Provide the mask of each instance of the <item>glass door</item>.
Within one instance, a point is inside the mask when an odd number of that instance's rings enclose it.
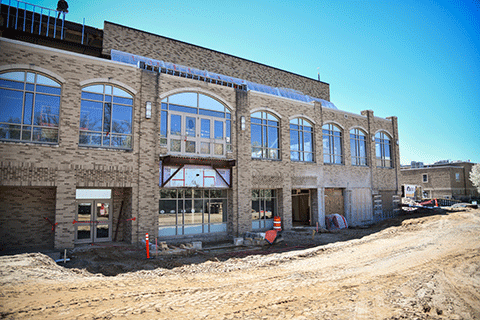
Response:
[[[77,212],[75,222],[75,243],[89,243],[107,241],[111,241],[112,227],[112,221],[111,206],[109,201],[101,200],[79,200],[77,203]]]

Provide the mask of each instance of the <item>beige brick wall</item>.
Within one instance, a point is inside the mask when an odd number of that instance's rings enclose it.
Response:
[[[105,21],[104,28],[103,53],[109,55],[112,49],[173,63],[243,79],[275,87],[283,87],[295,89],[309,95],[330,101],[329,84],[295,74],[258,63],[172,39],[153,34]]]
[[[60,118],[60,137],[58,145],[50,146],[37,144],[0,142],[0,186],[39,186],[56,187],[55,205],[51,210],[58,225],[55,235],[55,247],[61,248],[74,246],[75,191],[77,187],[113,188],[113,218],[119,217],[122,200],[125,206],[122,217],[137,219],[119,227],[119,239],[130,242],[140,242],[147,231],[152,237],[158,233],[159,155],[165,155],[167,150],[158,143],[161,100],[168,95],[183,91],[195,91],[213,96],[228,106],[232,113],[232,152],[226,157],[236,160],[232,179],[233,187],[229,192],[228,237],[239,235],[251,230],[251,189],[277,189],[279,214],[282,218],[283,228],[288,229],[292,227],[292,188],[310,189],[315,204],[313,221],[324,225],[324,188],[340,188],[351,193],[354,200],[348,206],[349,224],[362,224],[369,215],[368,197],[382,190],[397,193],[399,164],[398,145],[394,144],[395,168],[375,168],[375,145],[370,138],[379,130],[386,130],[395,142],[398,138],[396,118],[384,119],[374,117],[372,110],[360,115],[324,108],[319,103],[309,104],[253,92],[247,92],[213,84],[139,69],[127,65],[46,48],[2,40],[0,55],[0,70],[24,69],[35,70],[50,75],[62,83]],[[134,95],[133,126],[133,150],[127,151],[78,147],[81,87],[96,82],[117,84]],[[278,115],[280,122],[281,161],[251,160],[250,114],[256,110],[266,110]],[[289,120],[298,116],[310,119],[315,125],[315,163],[290,162]],[[321,126],[328,122],[334,122],[343,129],[343,143],[344,165],[323,165]],[[368,157],[369,167],[351,166],[349,130],[359,126],[367,132]],[[115,36],[114,32],[124,32],[119,39],[138,36],[138,31],[106,23],[108,34],[106,48],[116,47],[116,43],[108,44]],[[232,58],[234,69],[240,72],[264,74],[261,65],[253,63],[244,66]],[[297,86],[308,89],[311,81],[322,90],[323,98],[328,99],[328,85],[295,76]],[[154,35],[145,34],[139,42],[123,50],[138,49],[137,54],[143,54],[142,50],[158,51],[151,41],[142,49],[142,44]],[[273,69],[263,76],[281,79],[283,87],[292,87],[288,81],[289,73],[282,77]],[[195,60],[190,50],[197,49],[200,57],[205,51],[190,46],[186,53],[177,57]],[[145,119],[145,103],[152,102],[152,119]],[[245,130],[241,130],[239,119],[243,116],[246,120]],[[127,47],[133,41],[123,41]],[[211,60],[217,64],[221,60]]]

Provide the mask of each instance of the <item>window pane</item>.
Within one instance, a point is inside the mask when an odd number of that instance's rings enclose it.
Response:
[[[5,80],[0,80],[0,87],[7,88],[22,90],[23,90],[24,86],[24,83],[22,82],[11,81]]]
[[[226,122],[226,142],[228,143],[232,142],[230,141],[231,135],[231,122],[232,121],[228,120]]]
[[[101,134],[99,133],[94,133],[81,131],[80,133],[79,142],[80,145],[84,145],[99,146],[101,145]]]
[[[304,161],[311,162],[313,162],[313,153],[304,153]]]
[[[214,154],[217,155],[223,155],[224,153],[224,145],[222,144],[217,144],[216,142],[214,149]]]
[[[36,89],[37,92],[52,94],[59,95],[61,94],[61,89],[59,88],[54,88],[46,86],[42,86],[37,84]]]
[[[262,150],[261,148],[253,147],[252,148],[252,158],[262,158]]]
[[[23,92],[4,89],[0,89],[0,122],[16,123],[20,124],[22,116],[23,96]]]
[[[294,130],[290,130],[290,146],[291,150],[299,150],[298,133],[298,131]]]
[[[116,96],[128,98],[132,98],[132,96],[130,94],[123,90],[119,88],[115,87],[113,87],[113,95]],[[107,88],[109,87],[108,85]]]
[[[171,115],[171,119],[170,124],[171,128],[171,134],[176,135],[181,135],[181,116],[179,115]]]
[[[323,135],[323,153],[325,154],[329,154],[330,152],[330,141],[329,136]]]
[[[186,141],[185,152],[190,153],[195,153],[195,141]]]
[[[112,128],[112,132],[129,134],[131,133],[132,113],[132,108],[130,107],[117,105],[115,104],[113,109]]]
[[[210,144],[211,143],[201,142],[200,146],[201,150],[200,148],[200,153],[205,154],[210,154]]]
[[[46,77],[39,74],[37,74],[36,84],[40,84],[49,86],[60,87],[60,86],[57,82],[52,80],[52,79]],[[37,89],[38,91],[38,87],[37,85]]]
[[[104,106],[103,111],[104,109],[103,120],[103,132],[110,132],[111,130],[110,126],[111,124],[111,116],[112,110],[111,103],[105,103]]]
[[[310,132],[304,132],[304,142],[303,147],[304,145],[304,151],[311,152],[313,152],[313,148],[312,133]]]
[[[117,97],[114,96],[113,98],[113,102],[115,103],[129,105],[133,105],[133,99],[129,98],[125,98]]]
[[[103,101],[103,97],[105,97],[101,94],[98,94],[86,92],[82,92],[81,96],[83,100],[84,99],[95,100],[99,101]]]
[[[252,147],[260,147],[262,146],[262,142],[261,125],[252,124],[251,127],[251,143]]]
[[[11,80],[19,81],[23,82],[25,79],[25,72],[21,71],[23,72],[11,72],[0,74],[0,79],[4,79]]]
[[[187,92],[184,93],[176,94],[169,97],[169,102],[170,104],[174,104],[193,107],[197,108],[197,93]]]
[[[20,140],[20,126],[18,125],[0,124],[0,138],[3,139],[16,140]]]
[[[210,120],[206,119],[201,119],[201,138],[210,138]]]
[[[130,135],[111,135],[111,146],[121,148],[127,148],[127,149],[131,148],[131,142],[132,140]]]
[[[215,121],[214,123],[215,129],[214,133],[215,135],[215,139],[223,139],[224,135],[223,134],[223,122],[219,121]]]
[[[167,112],[165,111],[161,111],[160,129],[160,136],[162,137],[166,137],[167,135]]]
[[[294,161],[299,161],[300,159],[300,154],[301,153],[297,152],[292,151],[291,154],[291,160]]]
[[[170,104],[169,106],[169,110],[176,111],[193,114],[197,114],[197,109],[195,108],[182,106],[174,105]]]
[[[170,149],[170,151],[177,152],[181,152],[181,140],[173,140],[173,139],[169,142],[171,142]]]
[[[103,104],[101,102],[97,102],[82,100],[81,103],[80,126],[80,130],[84,130],[101,131],[101,125],[103,108]]]
[[[203,109],[215,110],[216,111],[223,112],[225,111],[225,107],[221,103],[214,99],[208,96],[201,94],[199,94],[199,107]]]
[[[33,104],[33,93],[25,93],[24,112],[24,116],[23,123],[26,124],[32,124],[32,120]]]
[[[34,128],[33,133],[33,141],[48,142],[57,142],[58,140],[58,131],[57,129],[49,128]]]
[[[269,153],[268,158],[273,159],[279,159],[279,151],[275,149],[269,149]]]
[[[34,120],[35,125],[49,126],[53,126],[57,127],[59,123],[59,117],[60,97],[56,96],[52,96],[40,94],[36,94],[35,97]]]
[[[32,135],[31,137],[32,131],[32,127],[29,126],[27,127],[24,126],[22,129],[22,136],[21,140],[24,141],[31,141],[32,139]]]
[[[209,110],[199,109],[199,114],[204,115],[215,117],[221,118],[225,118],[225,114],[221,112],[213,111]]]
[[[186,135],[191,137],[195,137],[196,135],[196,119],[191,117],[186,117]]]
[[[91,85],[93,86],[89,86],[82,89],[82,92],[85,91],[97,93],[103,94],[104,92],[104,86],[102,85]]]

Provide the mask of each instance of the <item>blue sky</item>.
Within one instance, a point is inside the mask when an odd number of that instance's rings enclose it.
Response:
[[[341,110],[356,113],[366,109],[374,110],[374,114],[379,117],[398,116],[401,164],[408,164],[412,161],[431,163],[442,159],[480,161],[480,1],[471,0],[459,1],[328,1],[269,1],[255,0],[233,1],[181,1],[161,0],[130,1],[68,0],[70,8],[66,19],[81,23],[84,17],[87,25],[102,28],[105,20],[205,47],[265,64],[316,79],[319,70],[321,79],[330,84],[331,101]],[[38,5],[55,8],[56,0],[29,0]]]

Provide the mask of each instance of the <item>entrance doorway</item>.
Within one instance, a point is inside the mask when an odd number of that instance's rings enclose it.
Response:
[[[293,189],[292,192],[292,220],[293,226],[298,226],[311,225],[311,212],[310,208],[311,206],[310,193],[310,189]]]
[[[76,189],[76,213],[74,222],[75,230],[75,243],[90,243],[111,241],[112,237],[112,218],[111,191],[110,189]]]
[[[77,243],[90,243],[106,241],[111,241],[112,218],[110,201],[102,200],[79,200],[77,203],[77,210],[75,222],[75,239]]]

